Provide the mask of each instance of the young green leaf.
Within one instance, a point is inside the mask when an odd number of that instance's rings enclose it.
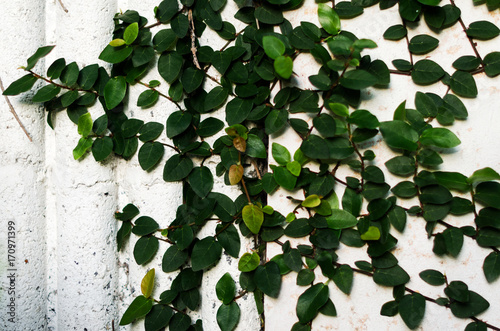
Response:
[[[336,35],[339,33],[341,26],[340,18],[334,9],[333,9],[323,2],[318,5],[318,15],[319,21],[324,30],[331,35]]]
[[[274,36],[270,35],[267,35],[262,38],[263,47],[266,54],[267,55],[273,60],[281,56],[285,53],[285,46],[283,42],[278,38]]]
[[[141,291],[143,295],[145,298],[149,298],[151,295],[154,287],[155,279],[155,269],[153,268],[149,270],[143,278],[141,282]]]

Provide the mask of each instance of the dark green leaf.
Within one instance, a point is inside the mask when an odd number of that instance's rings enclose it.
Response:
[[[220,258],[222,253],[222,246],[216,241],[214,237],[205,237],[194,245],[191,257],[192,267],[193,271],[198,271],[212,266],[216,264]]]
[[[484,57],[483,62],[484,66],[484,70],[487,76],[492,77],[494,77],[500,74],[500,52],[491,52]]]
[[[470,24],[466,32],[469,37],[481,40],[487,40],[492,39],[496,37],[500,34],[500,29],[494,24],[490,22],[486,21],[477,21]]]
[[[167,161],[164,168],[163,179],[168,182],[177,181],[181,180],[187,177],[193,168],[193,163],[190,158],[184,157],[178,154],[175,154]]]
[[[182,70],[183,61],[182,57],[179,53],[175,52],[168,52],[170,53],[165,53],[161,55],[158,61],[158,71],[161,76],[170,84],[176,80],[179,76]]]
[[[229,305],[233,299],[235,295],[236,289],[235,283],[230,274],[229,273],[225,273],[219,280],[216,285],[216,294],[218,299],[222,301],[224,305]]]
[[[380,123],[380,130],[383,136],[385,141],[390,147],[403,149],[411,151],[415,151],[417,148],[417,142],[419,137],[418,133],[414,130],[405,122],[398,120],[394,120]]]
[[[268,6],[264,5],[259,7],[255,9],[254,17],[263,23],[270,24],[274,25],[282,23],[283,19],[284,19],[283,16],[282,12],[278,10]]]
[[[138,156],[140,166],[143,170],[148,171],[152,169],[161,159],[164,153],[164,147],[161,143],[157,142],[147,142],[140,148]]]
[[[281,277],[279,265],[272,261],[268,261],[265,265],[261,265],[256,268],[254,275],[254,280],[258,288],[265,294],[271,297],[276,298],[278,297],[281,285]]]
[[[3,93],[3,95],[17,95],[26,91],[30,90],[37,80],[37,78],[31,74],[28,74],[10,84],[7,88]]]
[[[104,90],[104,98],[106,103],[106,107],[111,110],[116,107],[121,103],[124,98],[127,91],[127,84],[125,78],[122,76],[118,76],[110,79],[107,83]]]
[[[467,318],[478,315],[484,311],[489,308],[489,302],[481,296],[475,292],[469,290],[469,302],[464,303],[457,301],[451,302],[450,306],[451,312],[452,310],[453,315],[459,318]]]
[[[163,0],[158,6],[156,12],[155,10],[155,15],[158,20],[163,23],[166,23],[177,13],[178,9],[178,2],[175,0]]]
[[[427,85],[432,84],[440,80],[444,76],[445,72],[438,64],[431,60],[424,59],[419,61],[415,63],[413,70],[411,73],[411,77],[415,84],[422,85]]]
[[[173,315],[173,310],[168,305],[158,304],[153,306],[151,310],[146,316],[144,325],[146,331],[155,331],[160,330],[168,326],[170,320]]]
[[[409,275],[398,265],[390,268],[384,269],[375,269],[373,276],[374,282],[380,285],[389,286],[393,287],[399,285],[406,284],[410,279]]]
[[[122,62],[128,58],[132,53],[133,52],[133,48],[127,45],[122,46],[118,47],[114,47],[110,45],[107,45],[104,50],[103,50],[99,56],[99,59],[109,63],[113,63],[114,64]]]
[[[473,77],[470,73],[462,71],[456,71],[451,77],[450,86],[453,92],[461,96],[471,98],[475,98],[478,93],[476,83]]]
[[[318,283],[312,286],[299,296],[297,304],[296,309],[297,316],[300,322],[304,324],[309,322],[314,319],[317,314],[319,309],[326,303],[329,297],[329,291],[328,286],[322,283]]]
[[[429,145],[438,147],[443,148],[450,148],[458,146],[461,142],[455,134],[449,130],[445,128],[429,128],[422,133],[420,137],[420,143],[427,146]]]
[[[335,271],[335,272],[332,279],[340,290],[346,294],[349,295],[352,287],[353,281],[353,272],[352,268],[348,265],[340,265]]]
[[[166,125],[167,138],[172,138],[182,133],[191,125],[192,115],[187,112],[177,111],[172,113],[167,120]]]
[[[235,329],[239,321],[240,317],[240,308],[236,302],[232,302],[228,305],[224,304],[220,306],[217,312],[217,322],[221,330],[222,331],[231,331]]]
[[[180,266],[184,264],[188,258],[188,252],[180,250],[177,245],[173,245],[168,248],[163,257],[162,262],[162,270],[167,273],[177,270]]]
[[[152,258],[156,253],[158,249],[159,245],[158,239],[152,236],[150,237],[141,237],[136,243],[134,247],[134,251],[133,252],[136,263],[140,265],[145,263],[152,259]]]
[[[419,326],[424,316],[425,312],[425,298],[421,294],[417,293],[412,293],[404,296],[399,303],[399,311],[400,315],[405,323],[410,329],[414,329]]]
[[[420,55],[425,54],[433,50],[438,47],[439,41],[439,40],[433,37],[426,35],[417,35],[412,38],[408,47],[411,53]]]
[[[204,198],[209,194],[213,187],[214,182],[212,173],[211,173],[210,169],[204,166],[199,167],[195,167],[189,175],[189,182],[193,190],[199,197]]]
[[[148,299],[141,295],[135,298],[124,313],[120,321],[119,325],[127,325],[131,323],[136,319],[144,316],[150,312],[153,306],[153,300]]]
[[[445,284],[445,276],[440,272],[436,270],[428,269],[419,273],[420,278],[426,282],[427,283],[434,286],[439,286]]]
[[[498,252],[491,252],[485,259],[483,264],[483,268],[484,274],[488,283],[492,283],[500,277],[500,253]]]

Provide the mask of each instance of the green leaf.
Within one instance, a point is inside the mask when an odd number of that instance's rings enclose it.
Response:
[[[321,203],[321,200],[318,195],[314,194],[313,195],[309,195],[301,204],[303,207],[310,208],[318,207]]]
[[[161,143],[157,142],[145,142],[139,151],[138,157],[139,163],[142,169],[146,171],[150,170],[160,161],[163,156],[164,152],[164,147]]]
[[[168,53],[163,53],[160,57],[158,61],[158,71],[161,76],[171,85],[179,76],[182,70],[183,58],[179,53],[175,52],[170,52]]]
[[[478,92],[477,88],[476,83],[472,75],[468,72],[460,71],[456,71],[451,77],[450,86],[453,92],[463,97],[471,98],[475,98],[477,96]]]
[[[25,92],[31,89],[37,80],[37,78],[31,74],[27,74],[10,84],[7,89],[3,92],[3,95],[11,96],[12,95],[17,95],[21,93]]]
[[[420,278],[427,283],[434,286],[439,286],[445,284],[446,279],[444,275],[440,272],[436,270],[428,269],[419,273]]]
[[[51,100],[56,97],[59,93],[61,89],[58,86],[50,84],[43,87],[39,89],[33,97],[32,102],[38,103],[42,103]]]
[[[434,146],[442,148],[450,148],[458,146],[461,142],[455,134],[449,130],[445,128],[429,128],[424,131],[420,137],[420,144],[427,146]]]
[[[254,270],[258,267],[260,262],[260,258],[258,254],[254,252],[252,253],[244,253],[239,260],[238,265],[238,270],[244,272],[249,272]]]
[[[199,197],[203,198],[207,196],[211,191],[213,187],[214,181],[213,176],[209,168],[204,166],[199,167],[195,167],[191,172],[188,177],[190,185],[193,190]]]
[[[173,315],[173,309],[166,305],[158,304],[153,306],[150,312],[146,315],[145,320],[144,326],[146,331],[153,331],[160,330],[163,328],[167,327]]]
[[[252,204],[251,206],[250,204],[243,207],[242,213],[242,217],[245,224],[252,233],[257,234],[260,230],[261,227],[264,220],[264,215],[262,211],[262,209],[257,206]]]
[[[412,293],[404,296],[399,303],[399,311],[400,315],[405,323],[410,329],[414,329],[418,327],[423,319],[425,312],[425,298],[421,294],[417,293]]]
[[[123,35],[123,39],[127,45],[129,45],[133,43],[137,38],[139,31],[139,27],[137,22],[135,22],[131,24],[127,26],[127,27],[124,31]]]
[[[500,277],[500,253],[498,252],[491,252],[485,259],[483,264],[483,268],[484,274],[488,283],[492,283]]]
[[[469,302],[463,303],[458,301],[454,301],[450,303],[450,308],[454,316],[461,318],[468,318],[474,316],[476,316],[484,311],[490,307],[489,302],[481,296],[475,292],[469,290]]]
[[[399,303],[396,301],[391,301],[384,303],[381,308],[380,315],[385,316],[391,317],[396,315],[398,313]]]
[[[158,138],[161,134],[163,132],[164,126],[163,124],[156,122],[149,122],[145,124],[140,128],[139,133],[140,134],[139,138],[142,142],[146,142],[154,140]]]
[[[183,331],[187,331],[191,325],[191,318],[187,314],[180,312],[178,312],[173,315],[169,323],[169,330]],[[181,304],[181,307],[185,307],[187,305]]]
[[[409,198],[414,197],[417,193],[417,189],[414,183],[409,181],[404,181],[399,183],[390,190],[397,196],[401,198]]]
[[[487,227],[480,229],[476,238],[477,244],[482,247],[493,247],[500,246],[500,230],[499,230],[492,228]]]
[[[424,59],[415,63],[415,64],[411,73],[411,77],[415,84],[422,85],[429,85],[434,83],[440,80],[444,76],[445,72],[438,64],[431,60]]]
[[[470,187],[467,181],[467,177],[459,173],[455,172],[447,172],[437,171],[433,173],[438,183],[439,184],[451,190],[456,190],[462,192],[466,192],[470,190]]]
[[[462,248],[463,244],[463,231],[458,228],[447,228],[443,233],[443,235],[446,246],[448,253],[454,257],[458,256]]]
[[[433,50],[438,47],[439,41],[439,40],[433,37],[426,35],[418,35],[413,37],[410,41],[408,48],[411,53],[420,55],[425,54]]]
[[[208,93],[205,99],[204,106],[204,110],[207,111],[213,110],[218,108],[224,104],[228,96],[228,90],[225,88],[221,86],[216,86]]]
[[[480,59],[475,56],[462,56],[453,62],[453,67],[458,70],[467,71],[471,71],[477,68],[481,63]]]
[[[172,138],[182,133],[191,125],[192,117],[191,113],[180,111],[176,111],[171,114],[167,120],[166,125],[167,138]]]
[[[80,138],[77,145],[74,149],[73,152],[73,156],[75,160],[79,159],[92,147],[93,141],[91,137],[83,137],[81,138]]]
[[[230,125],[238,124],[242,122],[247,118],[250,113],[252,109],[253,102],[251,100],[238,98],[237,97],[227,103],[226,108],[226,122]]]
[[[395,25],[391,26],[384,32],[383,37],[388,40],[395,40],[395,41],[403,39],[407,34],[407,30],[405,26],[398,24],[399,25]]]
[[[477,321],[479,322],[472,322],[467,325],[464,331],[487,331],[487,324],[481,321]]]
[[[349,116],[349,108],[345,105],[341,103],[329,103],[328,105],[330,110],[335,114],[342,117],[346,117]]]
[[[277,57],[274,61],[274,68],[277,74],[281,77],[285,79],[289,79],[290,78],[293,71],[293,61],[290,57],[281,55]]]
[[[374,75],[367,71],[359,69],[355,70],[347,71],[340,79],[340,84],[345,87],[350,89],[359,90],[372,86],[378,83],[378,79]]]
[[[107,109],[111,110],[116,107],[121,103],[125,96],[127,91],[127,83],[124,76],[118,76],[110,79],[106,84],[104,90],[104,97]]]
[[[362,234],[360,236],[361,239],[366,241],[371,240],[379,240],[381,236],[381,233],[379,228],[375,226],[369,226],[368,230]]]
[[[145,298],[149,298],[151,295],[154,287],[155,279],[155,269],[153,268],[149,270],[143,278],[141,282],[141,291],[143,295]]]
[[[484,70],[487,76],[490,77],[494,77],[500,74],[500,52],[491,52],[484,57],[483,62],[484,66]]]
[[[134,48],[127,46],[114,47],[110,45],[107,45],[104,50],[103,50],[99,56],[99,59],[109,63],[113,63],[114,64],[122,62],[128,58],[132,53]]]
[[[100,138],[96,138],[93,143],[92,146],[92,152],[94,159],[98,162],[99,162],[107,158],[111,153],[113,149],[113,143],[112,138],[105,136],[107,137]]]
[[[328,223],[328,227],[332,229],[343,229],[352,227],[356,225],[357,225],[358,221],[352,214],[344,210],[337,209],[333,209],[335,210],[332,210],[332,214],[330,216],[326,217],[326,219]]]
[[[235,329],[238,324],[240,317],[240,308],[236,302],[232,302],[228,305],[224,305],[226,304],[221,305],[217,311],[216,319],[221,331],[231,331]]]
[[[234,225],[230,225],[226,227],[223,231],[221,230],[226,226],[219,224],[216,229],[219,234],[217,238],[219,242],[224,249],[226,253],[235,258],[239,257],[240,246],[241,246],[239,234]]]
[[[164,255],[162,261],[162,270],[167,273],[177,270],[181,266],[185,263],[188,258],[188,252],[181,250],[175,245],[171,245],[167,250]]]
[[[399,3],[399,11],[400,15],[402,18],[412,22],[416,20],[419,16],[422,10],[422,5],[418,2],[414,0],[401,0]]]
[[[415,171],[415,163],[414,159],[406,156],[396,156],[385,163],[388,170],[392,173],[399,176],[406,177],[414,173]]]
[[[500,180],[500,174],[499,174],[494,170],[488,167],[481,169],[475,171],[467,180],[467,182],[474,185],[475,184],[483,182],[496,180]]]
[[[340,18],[334,9],[333,9],[326,4],[320,3],[318,6],[318,15],[319,21],[324,30],[331,35],[337,35],[341,29],[341,25]]]
[[[314,271],[310,269],[301,269],[297,276],[296,284],[300,286],[305,286],[309,285],[314,281],[315,277]]]
[[[261,139],[258,136],[251,134],[248,135],[247,143],[247,147],[245,153],[247,155],[251,157],[260,158],[266,158],[267,156],[267,151],[265,146]]]
[[[277,143],[273,142],[272,145],[272,153],[273,157],[277,163],[284,166],[288,163],[291,162],[291,156],[287,148]]]
[[[264,50],[267,56],[274,60],[285,53],[285,46],[283,42],[278,38],[274,36],[270,35],[269,35],[262,37],[262,42]]]
[[[31,70],[35,66],[38,61],[39,60],[49,54],[55,46],[44,46],[39,48],[38,48],[36,52],[30,57],[29,57],[27,61],[27,65],[25,69],[26,71]]]
[[[196,90],[201,84],[205,75],[203,71],[197,69],[192,67],[189,67],[182,73],[181,80],[184,89],[186,93],[190,93]]]
[[[148,299],[142,295],[135,298],[124,313],[120,321],[119,325],[127,325],[133,322],[134,320],[142,317],[149,313],[153,306],[153,300]]]
[[[143,91],[139,96],[137,101],[137,105],[138,107],[142,107],[144,108],[149,107],[156,103],[159,97],[159,95],[158,91],[150,89]]]
[[[274,25],[282,23],[284,18],[282,12],[269,6],[264,5],[255,9],[254,15],[256,19],[263,23]]]
[[[332,279],[340,290],[344,293],[348,295],[350,294],[353,282],[353,272],[352,268],[348,265],[343,264],[336,268],[333,276]]]
[[[216,264],[220,258],[222,253],[222,246],[216,241],[214,237],[208,237],[204,238],[196,243],[193,248],[191,256],[192,267],[193,271],[197,271],[208,268]]]
[[[351,2],[343,1],[336,4],[335,9],[338,14],[340,18],[344,19],[353,18],[357,16],[362,14],[364,10],[362,6],[353,3]]]
[[[159,244],[158,238],[153,236],[149,237],[141,237],[135,244],[133,253],[136,263],[140,265],[144,264],[150,260],[151,260],[158,250]]]
[[[405,122],[398,120],[393,120],[380,123],[380,130],[385,141],[390,147],[402,149],[411,151],[415,151],[418,147],[417,143],[419,136],[417,132],[413,129]]]
[[[158,6],[155,12],[155,16],[161,23],[165,23],[169,22],[172,18],[178,11],[178,2],[175,0],[163,0]]]
[[[187,177],[193,168],[193,163],[191,159],[187,157],[184,157],[179,154],[174,154],[166,163],[164,169],[163,175],[163,179],[168,182],[179,181]]]
[[[92,128],[93,124],[92,119],[90,113],[86,113],[79,117],[78,124],[78,134],[85,138],[92,132]]]
[[[219,280],[216,285],[216,294],[218,299],[222,301],[224,305],[229,305],[233,300],[235,295],[236,289],[235,283],[234,281],[229,273],[225,273]]]
[[[254,274],[254,280],[258,288],[265,294],[273,298],[277,298],[279,294],[281,285],[281,278],[280,269],[277,263],[270,261],[265,264],[257,267]]]
[[[47,76],[53,79],[55,79],[59,78],[62,72],[66,65],[65,59],[63,58],[59,58],[53,62],[47,70]]]
[[[304,324],[309,322],[314,319],[317,314],[319,309],[326,303],[329,298],[329,291],[328,286],[322,283],[318,283],[312,286],[299,296],[297,303],[296,310],[297,316],[300,322]]]
[[[466,32],[469,37],[481,40],[487,40],[492,39],[496,37],[500,34],[500,29],[494,24],[490,22],[486,21],[477,21],[470,24]]]
[[[410,279],[409,275],[398,265],[390,268],[384,269],[375,269],[373,276],[374,282],[380,285],[389,286],[393,287],[399,285],[406,284]]]

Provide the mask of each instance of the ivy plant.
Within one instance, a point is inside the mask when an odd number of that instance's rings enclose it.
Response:
[[[203,330],[203,320],[192,321],[189,313],[200,306],[200,285],[205,272],[218,263],[223,252],[238,260],[239,282],[226,272],[217,282],[214,292],[220,301],[216,319],[221,330],[234,330],[242,313],[237,301],[253,292],[258,313],[262,314],[264,297],[279,297],[283,274],[296,273],[296,284],[304,288],[296,303],[297,322],[291,330],[310,330],[316,315],[337,316],[328,285],[331,280],[343,293],[350,294],[356,276],[370,276],[377,285],[393,288],[393,299],[379,308],[382,316],[400,316],[410,330],[419,327],[428,305],[442,306],[458,318],[471,319],[465,330],[500,329],[476,317],[491,306],[489,302],[459,279],[449,280],[443,270],[422,270],[419,277],[430,285],[443,287],[443,297],[431,298],[407,286],[411,276],[402,268],[393,252],[398,243],[393,231],[404,232],[408,214],[422,218],[436,258],[446,254],[457,259],[466,239],[490,251],[483,263],[483,273],[490,284],[500,278],[500,174],[490,167],[467,174],[438,170],[444,159],[439,151],[450,151],[462,143],[452,128],[454,121],[467,120],[468,111],[461,98],[474,98],[480,93],[474,77],[481,73],[493,78],[500,74],[500,51],[480,54],[475,44],[499,36],[500,28],[485,19],[465,25],[455,0],[359,0],[317,3],[318,25],[306,21],[294,26],[284,17],[287,11],[300,10],[302,0],[235,1],[239,8],[233,17],[246,25],[240,32],[220,15],[227,0],[163,0],[153,9],[156,21],[152,23],[132,9],[115,15],[112,39],[98,58],[113,65],[111,71],[94,63],[83,67],[62,57],[52,62],[45,73],[33,71],[38,60],[50,53],[55,46],[42,46],[27,61],[26,74],[12,83],[3,94],[11,97],[30,90],[39,82],[31,101],[45,104],[48,126],[56,114],[64,110],[77,127],[78,142],[72,153],[76,161],[90,154],[98,163],[112,157],[137,160],[144,171],[163,166],[163,181],[183,183],[183,200],[175,212],[175,220],[164,229],[150,216],[141,216],[137,207],[130,203],[114,214],[119,224],[116,243],[119,251],[132,234],[138,238],[132,253],[138,265],[146,265],[156,254],[162,254],[162,272],[177,275],[161,295],[154,297],[155,268],[148,271],[141,283],[141,291],[121,317],[120,326],[139,320],[147,330]],[[367,6],[384,10],[397,6],[401,23],[388,27],[382,36],[388,41],[407,44],[408,57],[387,63],[366,55],[366,50],[378,47],[376,43],[343,29],[342,21],[362,15]],[[444,96],[426,92],[416,92],[412,110],[403,99],[390,120],[379,121],[376,111],[360,109],[364,89],[389,86],[392,75],[406,75],[417,85],[443,84],[448,87]],[[422,24],[437,32],[460,24],[474,54],[459,56],[453,63],[454,72],[447,72],[431,58],[414,59],[414,55],[432,54],[441,41],[427,33],[409,37],[408,26]],[[142,108],[154,108],[160,97],[169,100],[175,107],[165,124],[129,118],[123,110],[124,102],[135,102]],[[313,89],[300,88],[294,82],[294,61],[305,53],[313,56],[320,69],[307,75]],[[267,195],[279,190],[303,192],[303,198],[289,198],[296,207],[286,216],[267,203]],[[353,265],[339,263],[338,247],[343,246],[365,250],[371,261],[358,261]],[[302,141],[295,151],[275,142],[269,144],[268,136],[281,134],[285,129],[292,130]],[[199,44],[200,37],[209,28],[227,43],[219,49]],[[242,190],[235,200],[214,190],[215,177]],[[379,140],[395,153],[388,160],[379,160],[370,147]],[[459,227],[447,222],[448,215],[472,215],[471,223]],[[266,258],[266,243],[278,243],[283,253]],[[242,252],[240,237],[253,238],[254,250]],[[199,231],[214,219],[218,223],[213,233],[202,237]],[[131,85],[144,87],[136,101],[127,99]],[[495,11],[500,5],[498,0],[472,1]],[[102,104],[102,115],[93,119],[87,109],[97,103]],[[150,70],[157,70],[162,80],[142,80]],[[394,187],[385,182],[389,172],[400,180]],[[288,238],[304,238],[306,243],[293,246]],[[212,115],[218,109],[225,113],[225,122]],[[159,252],[159,240],[169,243],[168,249]],[[347,177],[337,175],[340,168],[352,172]],[[217,162],[215,171],[206,165],[208,159]],[[414,206],[406,209],[400,201],[414,201]],[[173,155],[164,160],[165,148],[175,151]],[[341,186],[343,193],[339,199],[334,188]],[[211,145],[204,138],[215,136]]]

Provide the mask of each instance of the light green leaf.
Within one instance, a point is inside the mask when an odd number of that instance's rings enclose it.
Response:
[[[127,45],[129,45],[133,43],[137,38],[139,30],[139,27],[137,22],[133,22],[135,23],[130,24],[125,30],[123,34],[123,39]]]
[[[149,270],[143,278],[141,282],[141,291],[145,298],[149,298],[151,295],[154,287],[155,281],[155,269],[153,268]]]
[[[264,215],[262,211],[262,209],[255,205],[251,204],[244,206],[242,212],[242,217],[245,224],[252,233],[257,234],[260,230],[261,227],[264,220]]]
[[[319,21],[324,30],[331,35],[336,35],[339,33],[341,26],[340,18],[334,9],[333,9],[323,2],[318,5],[318,15]]]
[[[285,79],[289,79],[290,78],[293,71],[293,61],[290,57],[281,55],[277,57],[274,61],[274,68],[277,74],[281,77]]]
[[[283,42],[278,38],[274,36],[270,35],[267,35],[262,38],[263,47],[265,52],[271,59],[275,59],[281,56],[285,53],[285,46]]]

